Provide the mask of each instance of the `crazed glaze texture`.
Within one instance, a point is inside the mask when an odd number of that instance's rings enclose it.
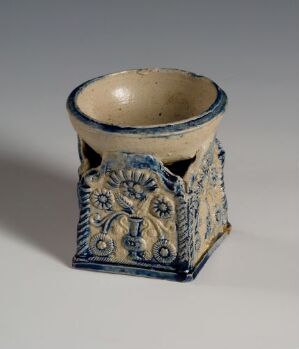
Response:
[[[224,152],[216,138],[205,151],[198,151],[194,160],[189,166],[183,178],[170,172],[159,160],[150,155],[112,152],[104,154],[100,166],[92,167],[84,149],[86,143],[79,141],[81,159],[80,176],[78,191],[80,207],[80,218],[78,229],[77,251],[73,261],[75,267],[157,277],[178,280],[192,279],[206,260],[215,242],[221,238],[228,232],[227,203],[224,191],[223,172]]]

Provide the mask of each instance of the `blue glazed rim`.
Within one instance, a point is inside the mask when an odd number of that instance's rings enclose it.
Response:
[[[67,99],[66,107],[69,112],[80,121],[89,126],[96,129],[111,133],[132,134],[152,134],[175,133],[181,131],[198,127],[210,121],[215,118],[220,114],[224,112],[227,104],[227,95],[215,82],[204,76],[180,69],[168,68],[146,68],[142,69],[132,69],[104,75],[88,80],[81,84],[72,91]],[[181,121],[166,124],[142,126],[125,126],[103,123],[92,118],[81,111],[76,102],[77,97],[82,90],[92,83],[104,78],[107,77],[133,71],[146,71],[179,72],[197,78],[204,78],[214,85],[217,92],[217,96],[215,100],[207,110],[200,114]]]

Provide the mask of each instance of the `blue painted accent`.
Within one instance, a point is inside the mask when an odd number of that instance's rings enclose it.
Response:
[[[209,250],[205,253],[197,264],[190,270],[180,272],[172,271],[166,271],[158,268],[150,269],[139,267],[122,264],[111,263],[107,263],[101,262],[101,264],[96,263],[92,263],[88,260],[84,261],[73,261],[73,266],[74,268],[111,273],[115,273],[127,275],[147,277],[152,278],[152,277],[165,280],[186,282],[187,281],[192,281],[203,267],[206,263],[210,257],[224,239],[227,234],[220,234],[216,240]]]
[[[129,168],[144,169],[150,169],[160,174],[162,178],[163,182],[169,190],[173,191],[176,193],[181,193],[183,185],[181,178],[177,176],[170,172],[163,164],[163,163],[156,159],[152,155],[140,154],[133,154],[124,152],[127,156],[126,160]]]
[[[89,126],[95,129],[99,129],[107,132],[114,133],[129,134],[148,135],[163,136],[164,133],[175,133],[186,129],[198,127],[218,116],[220,113],[224,112],[227,102],[227,97],[224,91],[214,82],[213,83],[217,91],[217,96],[215,101],[208,110],[199,115],[188,120],[188,119],[179,123],[171,124],[167,124],[159,126],[137,127],[114,125],[103,123],[91,118],[80,110],[76,102],[77,97],[83,89],[87,87],[90,84],[111,74],[108,74],[86,81],[73,90],[69,96],[66,105],[69,112],[79,120]],[[194,73],[183,71],[185,70],[171,69],[186,73],[197,78],[202,78],[203,76]]]
[[[77,251],[73,261],[73,266],[79,268],[134,275],[139,275],[179,281],[187,281],[192,280],[203,266],[211,254],[227,234],[217,234],[219,230],[212,236],[210,226],[205,238],[214,241],[214,235],[218,239],[201,258],[199,262],[194,266],[198,250],[196,246],[201,243],[201,219],[206,217],[199,217],[201,201],[200,196],[205,185],[223,190],[222,202],[215,208],[216,212],[207,212],[207,219],[216,219],[219,227],[227,227],[226,197],[224,192],[223,171],[224,152],[219,141],[215,140],[201,159],[200,171],[193,176],[186,187],[182,178],[172,173],[157,159],[150,155],[125,153],[111,153],[103,158],[102,163],[97,167],[87,170],[83,173],[79,172],[78,194],[80,207],[80,217],[78,225]],[[142,213],[140,218],[135,210],[138,205],[147,200],[151,200],[148,207],[163,201],[159,196],[150,199],[151,193],[155,193],[159,183],[160,188],[167,191],[171,196],[164,198],[163,213],[170,215],[176,211],[176,222],[177,245],[175,246],[163,235],[163,231],[157,235],[157,239],[154,243],[149,258],[146,254],[145,238],[142,234],[143,224],[148,215]],[[113,224],[119,224],[118,218],[125,216],[130,226],[123,236],[122,245],[129,253],[130,260],[116,259],[118,248],[110,231]],[[101,176],[105,176],[106,187],[96,186],[92,184],[101,180]],[[157,214],[158,210],[153,210],[151,218],[163,220],[162,214]],[[136,192],[128,183],[138,184],[141,188]],[[99,230],[91,236],[90,226]],[[87,162],[83,151],[81,152],[81,161]],[[221,166],[216,166],[214,162],[218,158]],[[112,196],[117,205],[112,207]],[[78,146],[81,151],[84,143]],[[100,200],[104,195],[107,200]],[[91,215],[91,204],[94,208]],[[218,172],[211,171],[218,168]],[[95,206],[99,210],[94,212]]]
[[[181,178],[177,176],[171,172],[164,166],[162,162],[156,159],[152,155],[142,154],[137,154],[122,152],[122,156],[126,158],[126,164],[127,168],[141,169],[148,169],[152,170],[160,175],[162,180],[165,185],[169,190],[174,192],[179,195],[183,193],[184,189],[183,190],[184,185]],[[111,165],[113,168],[113,163],[108,159],[107,161],[102,163],[102,165],[100,169],[102,173],[110,171]]]

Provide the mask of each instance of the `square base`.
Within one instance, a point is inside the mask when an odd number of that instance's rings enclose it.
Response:
[[[189,281],[194,280],[197,275],[202,268],[213,253],[224,239],[228,233],[222,233],[218,235],[218,236],[210,247],[203,255],[193,269],[188,272],[182,273],[174,272],[156,269],[150,269],[139,267],[135,267],[127,265],[108,263],[95,263],[87,261],[85,262],[76,262],[74,259],[72,266],[78,269],[85,269],[95,271],[128,275],[147,277],[154,278],[176,281],[185,282]]]

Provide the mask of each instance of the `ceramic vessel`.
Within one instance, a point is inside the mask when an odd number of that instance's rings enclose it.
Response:
[[[67,101],[67,107],[72,124],[78,135],[81,164],[79,171],[78,193],[80,209],[77,237],[77,250],[73,260],[73,267],[110,272],[162,278],[181,281],[193,279],[214,250],[230,230],[227,215],[227,202],[224,190],[223,172],[224,152],[216,136],[216,132],[227,102],[226,94],[212,81],[205,77],[177,69],[137,69],[106,75],[88,81],[77,87],[70,95]]]

